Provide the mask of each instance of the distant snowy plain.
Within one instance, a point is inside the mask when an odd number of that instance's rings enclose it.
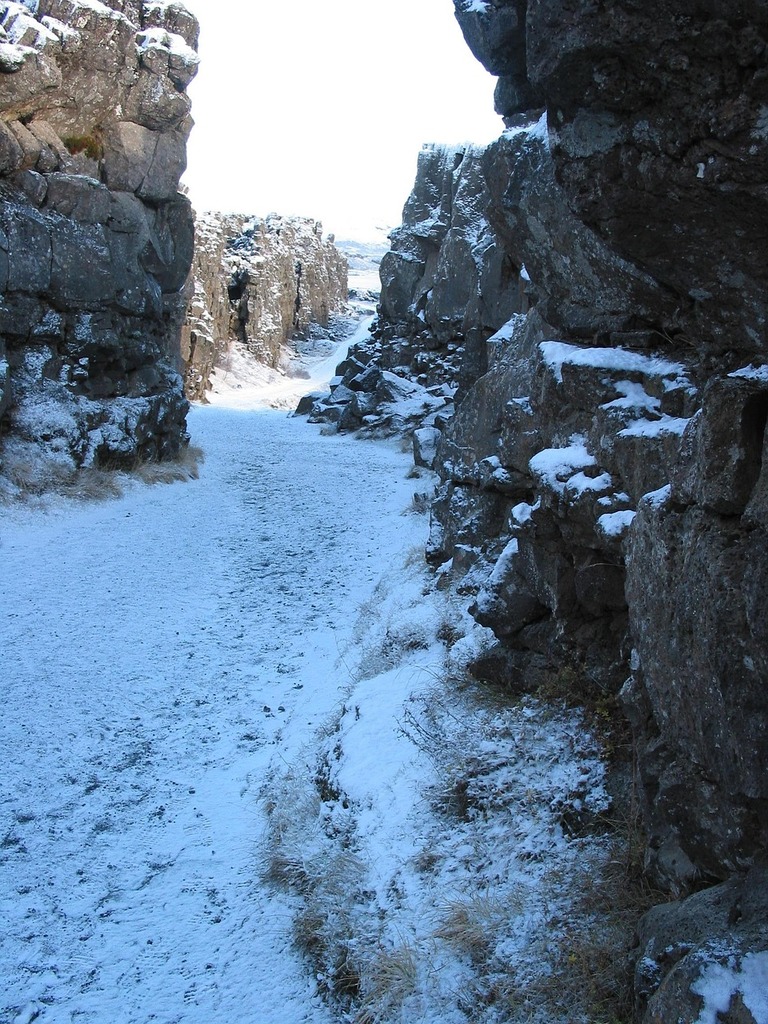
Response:
[[[518,992],[549,971],[547,955],[562,937],[574,888],[608,853],[600,838],[569,840],[561,826],[564,808],[606,807],[598,749],[578,716],[522,702],[512,707],[477,700],[462,681],[464,663],[490,641],[422,562],[428,522],[414,511],[413,494],[431,487],[431,473],[413,480],[411,459],[399,441],[374,442],[329,435],[284,411],[333,368],[340,351],[315,360],[309,380],[247,366],[238,354],[217,380],[210,406],[193,408],[189,429],[206,456],[198,480],[151,487],[131,481],[123,497],[92,505],[52,498],[40,507],[4,508],[0,530],[0,632],[3,712],[0,721],[0,1024],[324,1024],[333,1020],[431,1022],[508,1019]],[[521,1019],[535,1019],[535,1009],[521,1004]]]

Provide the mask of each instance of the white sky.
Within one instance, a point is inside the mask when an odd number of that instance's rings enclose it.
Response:
[[[504,126],[493,110],[493,80],[468,50],[454,17],[450,0],[185,0],[201,23],[201,70],[190,88],[196,125],[189,144],[189,165],[185,180],[197,210],[215,209],[264,215],[271,211],[315,217],[339,237],[367,237],[376,225],[396,226],[413,183],[418,152],[424,142],[488,142],[500,134]]]

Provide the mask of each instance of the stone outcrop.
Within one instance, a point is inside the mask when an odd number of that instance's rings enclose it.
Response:
[[[401,367],[427,386],[450,375],[454,384],[466,390],[487,368],[485,341],[525,302],[520,283],[520,265],[515,265],[484,214],[491,199],[482,166],[484,154],[482,147],[445,147],[425,145],[419,156],[415,187],[403,210],[403,224],[391,234],[391,250],[382,258],[380,316],[376,337],[382,341],[382,360],[389,369]]]
[[[114,0],[108,3],[77,0],[4,0],[0,5],[0,371],[3,426],[2,475],[32,488],[66,477],[81,466],[128,466],[138,459],[172,457],[185,441],[186,406],[178,370],[179,337],[186,299],[183,290],[193,256],[193,221],[189,202],[178,191],[191,121],[185,88],[197,70],[197,23],[181,2]]]
[[[331,314],[344,308],[347,298],[347,263],[330,236],[324,239],[321,224],[308,218],[269,216],[265,218],[207,213],[197,219],[197,242],[191,278],[192,295],[182,339],[186,392],[190,399],[204,400],[214,368],[221,363],[230,344],[238,340],[253,358],[272,368],[278,366],[284,345],[293,337],[305,334],[314,325],[327,327]]]
[[[507,309],[504,325],[478,311],[476,270],[450,241],[443,211],[461,165],[432,149],[383,269],[378,335],[386,359],[401,346],[405,370],[430,365],[429,385],[439,384],[441,335],[473,339],[475,376],[459,393],[454,418],[436,418],[414,443],[432,453],[442,481],[434,503],[428,557],[470,597],[475,618],[492,628],[500,644],[475,669],[516,689],[575,687],[601,708],[618,697],[633,728],[647,835],[646,869],[655,883],[678,897],[711,886],[643,922],[640,954],[657,964],[638,984],[638,1008],[645,1021],[701,1019],[703,980],[719,971],[734,975],[732,1006],[716,1007],[726,1020],[756,1022],[747,979],[766,948],[765,927],[738,927],[742,907],[757,905],[755,874],[768,853],[768,636],[762,611],[768,598],[765,444],[768,404],[764,238],[768,224],[768,11],[757,1],[723,7],[677,1],[660,9],[629,2],[607,5],[578,0],[455,0],[457,16],[471,49],[500,80],[495,99],[508,127],[498,142],[472,155],[475,237],[493,238],[494,259],[505,273],[478,286],[484,311]],[[439,280],[469,280],[466,320],[435,312]],[[444,381],[457,384],[457,367],[446,358]],[[718,901],[734,910],[717,914],[706,909]],[[751,917],[765,926],[764,907]]]

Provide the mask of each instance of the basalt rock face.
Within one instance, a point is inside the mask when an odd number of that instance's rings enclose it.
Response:
[[[763,241],[768,223],[768,153],[766,55],[768,14],[763,0],[749,0],[724,7],[709,0],[676,0],[659,10],[630,0],[605,8],[588,0],[493,0],[481,5],[456,0],[457,19],[476,54],[494,74],[513,70],[547,107],[555,173],[574,213],[614,249],[669,290],[675,301],[674,334],[695,348],[699,358],[727,356],[736,348],[749,358],[765,354],[766,270]],[[504,111],[508,116],[531,107],[525,94],[518,103],[509,103]],[[500,69],[499,50],[509,62]]]
[[[3,431],[2,470],[7,479],[25,477],[25,486],[43,486],[47,478],[65,478],[82,465],[128,465],[137,459],[173,456],[185,441],[186,404],[179,374],[179,337],[186,301],[183,290],[193,255],[193,220],[188,200],[178,192],[191,122],[185,88],[197,70],[197,22],[181,3],[62,0],[5,1],[0,4],[0,339]]]
[[[241,342],[253,358],[270,367],[278,367],[283,347],[292,337],[306,333],[313,325],[327,327],[331,314],[344,308],[348,294],[347,262],[330,237],[324,238],[321,224],[312,219],[271,215],[264,219],[245,216],[208,213],[198,218],[195,258],[191,278],[193,293],[181,341],[188,398],[203,400],[214,368],[221,363],[231,342]]]
[[[768,701],[765,696],[766,636],[759,609],[768,594],[763,456],[768,399],[764,362],[768,305],[763,241],[768,227],[765,114],[768,97],[768,8],[763,4],[672,3],[661,12],[631,1],[607,7],[582,0],[457,2],[457,17],[473,50],[493,73],[522,78],[546,113],[535,129],[511,128],[486,154],[484,168],[491,200],[487,214],[503,247],[532,277],[528,291],[540,323],[510,328],[511,348],[468,397],[441,449],[446,488],[476,488],[463,515],[455,495],[436,516],[434,558],[449,557],[453,538],[486,549],[489,542],[462,525],[480,521],[473,505],[499,503],[481,470],[483,459],[498,459],[524,508],[504,507],[495,547],[503,545],[509,557],[476,609],[511,646],[528,645],[540,660],[566,639],[574,662],[606,681],[632,675],[623,696],[636,730],[650,837],[648,865],[659,883],[681,892],[702,878],[721,879],[747,866],[766,849]],[[540,619],[508,621],[518,590],[537,599]],[[628,627],[606,630],[606,602],[614,619],[623,600]],[[552,340],[579,343],[560,364]],[[533,101],[524,97],[503,110],[510,121]],[[580,474],[613,486],[611,497],[593,482],[585,492]],[[596,503],[584,520],[587,492]]]
[[[496,633],[500,645],[477,664],[477,673],[525,690],[540,684],[590,689],[598,702],[618,693],[633,727],[648,837],[646,867],[656,884],[679,896],[711,883],[746,886],[744,900],[755,904],[754,873],[768,853],[768,638],[763,611],[768,599],[768,488],[764,457],[768,404],[766,356],[768,193],[768,8],[764,3],[644,5],[630,1],[605,6],[586,0],[456,0],[457,16],[476,55],[501,79],[496,95],[509,129],[479,157],[484,222],[509,269],[506,300],[516,303],[507,323],[485,342],[488,369],[460,399],[452,422],[440,422],[435,462],[442,480],[433,509],[428,557],[473,599],[473,614]],[[649,919],[643,943],[680,923],[677,960],[659,946],[638,1007],[646,1021],[699,1018],[702,980],[709,970],[748,974],[765,948],[764,929],[737,930],[738,914],[711,915],[705,930],[685,927],[685,915],[706,913],[684,899],[664,924]],[[423,274],[418,260],[403,259],[400,272],[406,296]],[[746,997],[720,1010],[734,1020],[755,1021]],[[500,297],[484,291],[483,302],[492,309]]]
[[[491,198],[483,171],[483,149],[479,147],[454,148],[425,145],[420,154],[415,185],[403,211],[403,223],[391,236],[392,247],[381,263],[381,296],[377,336],[382,342],[382,359],[387,369],[403,368],[425,385],[449,375],[454,383],[466,390],[487,368],[485,341],[525,303],[520,284],[520,269],[500,244],[485,214]]]

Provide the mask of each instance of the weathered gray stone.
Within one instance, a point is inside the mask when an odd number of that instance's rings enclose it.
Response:
[[[1,224],[7,235],[9,268],[8,285],[9,291],[42,293],[49,287],[51,271],[51,245],[49,224],[37,211],[19,206],[9,206],[4,209]]]
[[[57,173],[48,175],[47,182],[46,207],[72,220],[86,224],[107,224],[111,209],[111,196],[107,187],[92,179],[82,176]]]
[[[761,243],[768,215],[765,187],[768,139],[761,129],[765,101],[761,68],[768,30],[763,5],[753,0],[721,12],[703,1],[692,7],[683,0],[667,5],[662,13],[632,4],[611,12],[586,0],[565,5],[559,0],[524,5],[518,0],[497,0],[480,14],[485,39],[499,38],[510,65],[502,70],[525,78],[548,108],[557,178],[574,213],[614,249],[678,296],[676,319],[669,333],[699,339],[714,351],[727,351],[747,324],[741,346],[745,352],[765,353],[766,272]],[[493,46],[476,44],[475,51],[489,68],[500,71]],[[457,17],[464,24],[476,17],[457,0]],[[714,71],[739,67],[738,75]]]
[[[15,134],[7,123],[0,119],[0,175],[8,175],[20,169],[24,161],[24,152]]]
[[[458,383],[465,389],[487,369],[485,342],[520,306],[521,298],[517,285],[519,268],[510,264],[485,216],[490,199],[482,171],[482,149],[475,147],[453,148],[425,146],[420,153],[415,186],[403,210],[403,225],[392,234],[392,249],[381,262],[382,285],[377,336],[388,346],[402,345],[402,352],[389,365],[405,365],[426,384],[444,377],[447,359],[454,366]]]
[[[550,611],[529,588],[523,576],[518,570],[518,542],[514,540],[508,543],[498,560],[492,573],[480,590],[475,601],[470,607],[470,612],[480,624],[492,628],[496,637],[503,638],[514,636],[526,626],[547,616]]]
[[[646,793],[651,865],[660,881],[680,891],[702,873],[719,879],[745,866],[768,842],[768,710],[764,698],[764,682],[768,673],[768,627],[762,611],[768,598],[768,567],[763,556],[766,539],[762,528],[744,530],[738,519],[719,516],[700,507],[682,508],[667,500],[641,502],[631,533],[627,585],[631,627],[637,654],[634,685],[626,694],[641,753],[640,765]],[[659,856],[671,843],[685,855],[678,863]]]
[[[68,162],[69,154],[63,142],[50,124],[43,120],[32,120],[27,126],[32,135],[53,155],[55,163],[51,170],[62,168]],[[39,166],[37,170],[43,170]]]
[[[531,281],[530,294],[543,319],[570,338],[592,338],[647,329],[656,331],[659,343],[663,343],[663,331],[672,331],[677,305],[674,298],[653,278],[621,257],[570,211],[566,196],[557,181],[544,121],[510,132],[485,150],[483,170],[491,198],[486,214],[509,261],[518,268],[524,266]]]
[[[192,222],[188,201],[178,195],[178,180],[184,166],[189,104],[183,90],[198,62],[188,43],[196,39],[196,22],[181,4],[160,5],[169,26],[143,24],[144,8],[137,0],[112,0],[106,4],[82,4],[73,0],[41,0],[10,12],[19,22],[15,35],[27,48],[11,45],[13,74],[4,74],[0,108],[0,330],[6,349],[14,400],[11,441],[33,465],[53,445],[72,468],[95,463],[130,465],[138,458],[172,456],[186,440],[184,421],[187,406],[176,370],[184,302],[183,290],[192,255]],[[49,410],[43,423],[30,410]],[[4,385],[2,402],[6,407],[10,390]]]
[[[34,206],[39,207],[43,205],[47,192],[47,176],[32,170],[22,170],[12,175],[10,180],[26,200]]]
[[[712,381],[703,394],[702,409],[692,421],[686,433],[684,457],[674,479],[674,499],[686,505],[696,504],[721,515],[738,515],[743,513],[753,493],[762,469],[766,423],[768,419],[768,375],[752,374],[747,370],[744,375],[734,374]]]
[[[112,190],[133,192],[143,199],[154,201],[173,199],[178,191],[178,183],[186,165],[185,136],[176,132],[163,133],[151,130],[135,123],[123,121],[117,123],[105,134],[103,167],[106,185]]]
[[[178,2],[162,3],[149,1],[141,3],[142,11],[141,27],[146,30],[152,27],[160,27],[183,38],[189,47],[196,50],[198,45],[199,33],[199,27],[196,20],[183,3]]]
[[[413,445],[414,461],[416,465],[428,468],[434,468],[437,451],[437,443],[442,435],[440,431],[434,427],[423,427],[415,430],[413,436]]]
[[[728,6],[676,0],[667,5],[597,4],[589,0],[493,0],[482,5],[455,0],[457,17],[474,52],[500,80],[495,100],[511,129],[482,156],[489,222],[501,251],[520,275],[525,299],[551,331],[536,340],[581,341],[577,354],[556,367],[514,327],[492,347],[489,374],[464,395],[441,446],[438,467],[445,482],[435,506],[429,557],[476,550],[476,564],[496,559],[497,595],[489,579],[480,591],[500,608],[518,592],[497,557],[503,542],[518,542],[515,570],[549,615],[504,639],[528,661],[571,656],[581,672],[615,685],[629,673],[624,653],[635,647],[624,698],[634,728],[649,842],[647,865],[656,883],[678,894],[766,861],[768,719],[765,606],[768,595],[768,466],[765,458],[768,388],[765,366],[768,317],[768,268],[764,253],[768,221],[768,148],[766,74],[768,13],[762,0]],[[658,917],[649,919],[647,934],[658,934],[655,987],[646,993],[644,1024],[708,1019],[751,1024],[757,1019],[737,981],[752,956],[766,954],[765,935],[722,927],[709,916],[700,935],[670,942]],[[470,504],[454,492],[480,493],[493,459],[517,484],[499,518],[463,535]],[[436,235],[425,232],[401,246],[386,285],[401,307],[425,274]],[[696,987],[707,970],[731,972],[733,999],[705,1008]],[[639,358],[663,356],[681,365],[679,372],[659,375]],[[545,116],[527,129],[515,115],[531,106],[546,108]],[[501,611],[492,625],[502,635],[509,625]],[[735,900],[729,926],[742,914]],[[517,661],[508,670],[525,677]]]
[[[654,908],[641,920],[638,930],[638,951],[635,988],[638,1019],[645,1024],[663,1024],[670,1020],[682,1020],[692,1024],[701,1017],[703,998],[697,990],[705,973],[714,969],[723,983],[719,989],[724,992],[726,978],[730,983],[731,995],[725,1006],[718,1007],[717,1019],[730,1024],[760,1024],[761,1016],[751,1016],[738,995],[740,978],[750,966],[749,957],[756,953],[768,963],[768,872],[757,866],[744,875],[675,903],[663,904]],[[761,992],[762,985],[750,985],[751,992]]]
[[[174,198],[149,215],[149,236],[140,257],[141,265],[156,278],[163,292],[171,293],[179,291],[185,283],[194,252],[194,218],[189,200],[185,197],[177,194]]]
[[[24,170],[35,169],[42,151],[42,142],[19,121],[11,121],[7,126],[13,135],[22,153],[22,159],[18,169]]]
[[[53,221],[51,228],[50,296],[58,306],[83,309],[99,308],[110,303],[114,296],[115,278],[111,264],[111,255],[105,231],[101,225],[83,225],[62,219]]]

